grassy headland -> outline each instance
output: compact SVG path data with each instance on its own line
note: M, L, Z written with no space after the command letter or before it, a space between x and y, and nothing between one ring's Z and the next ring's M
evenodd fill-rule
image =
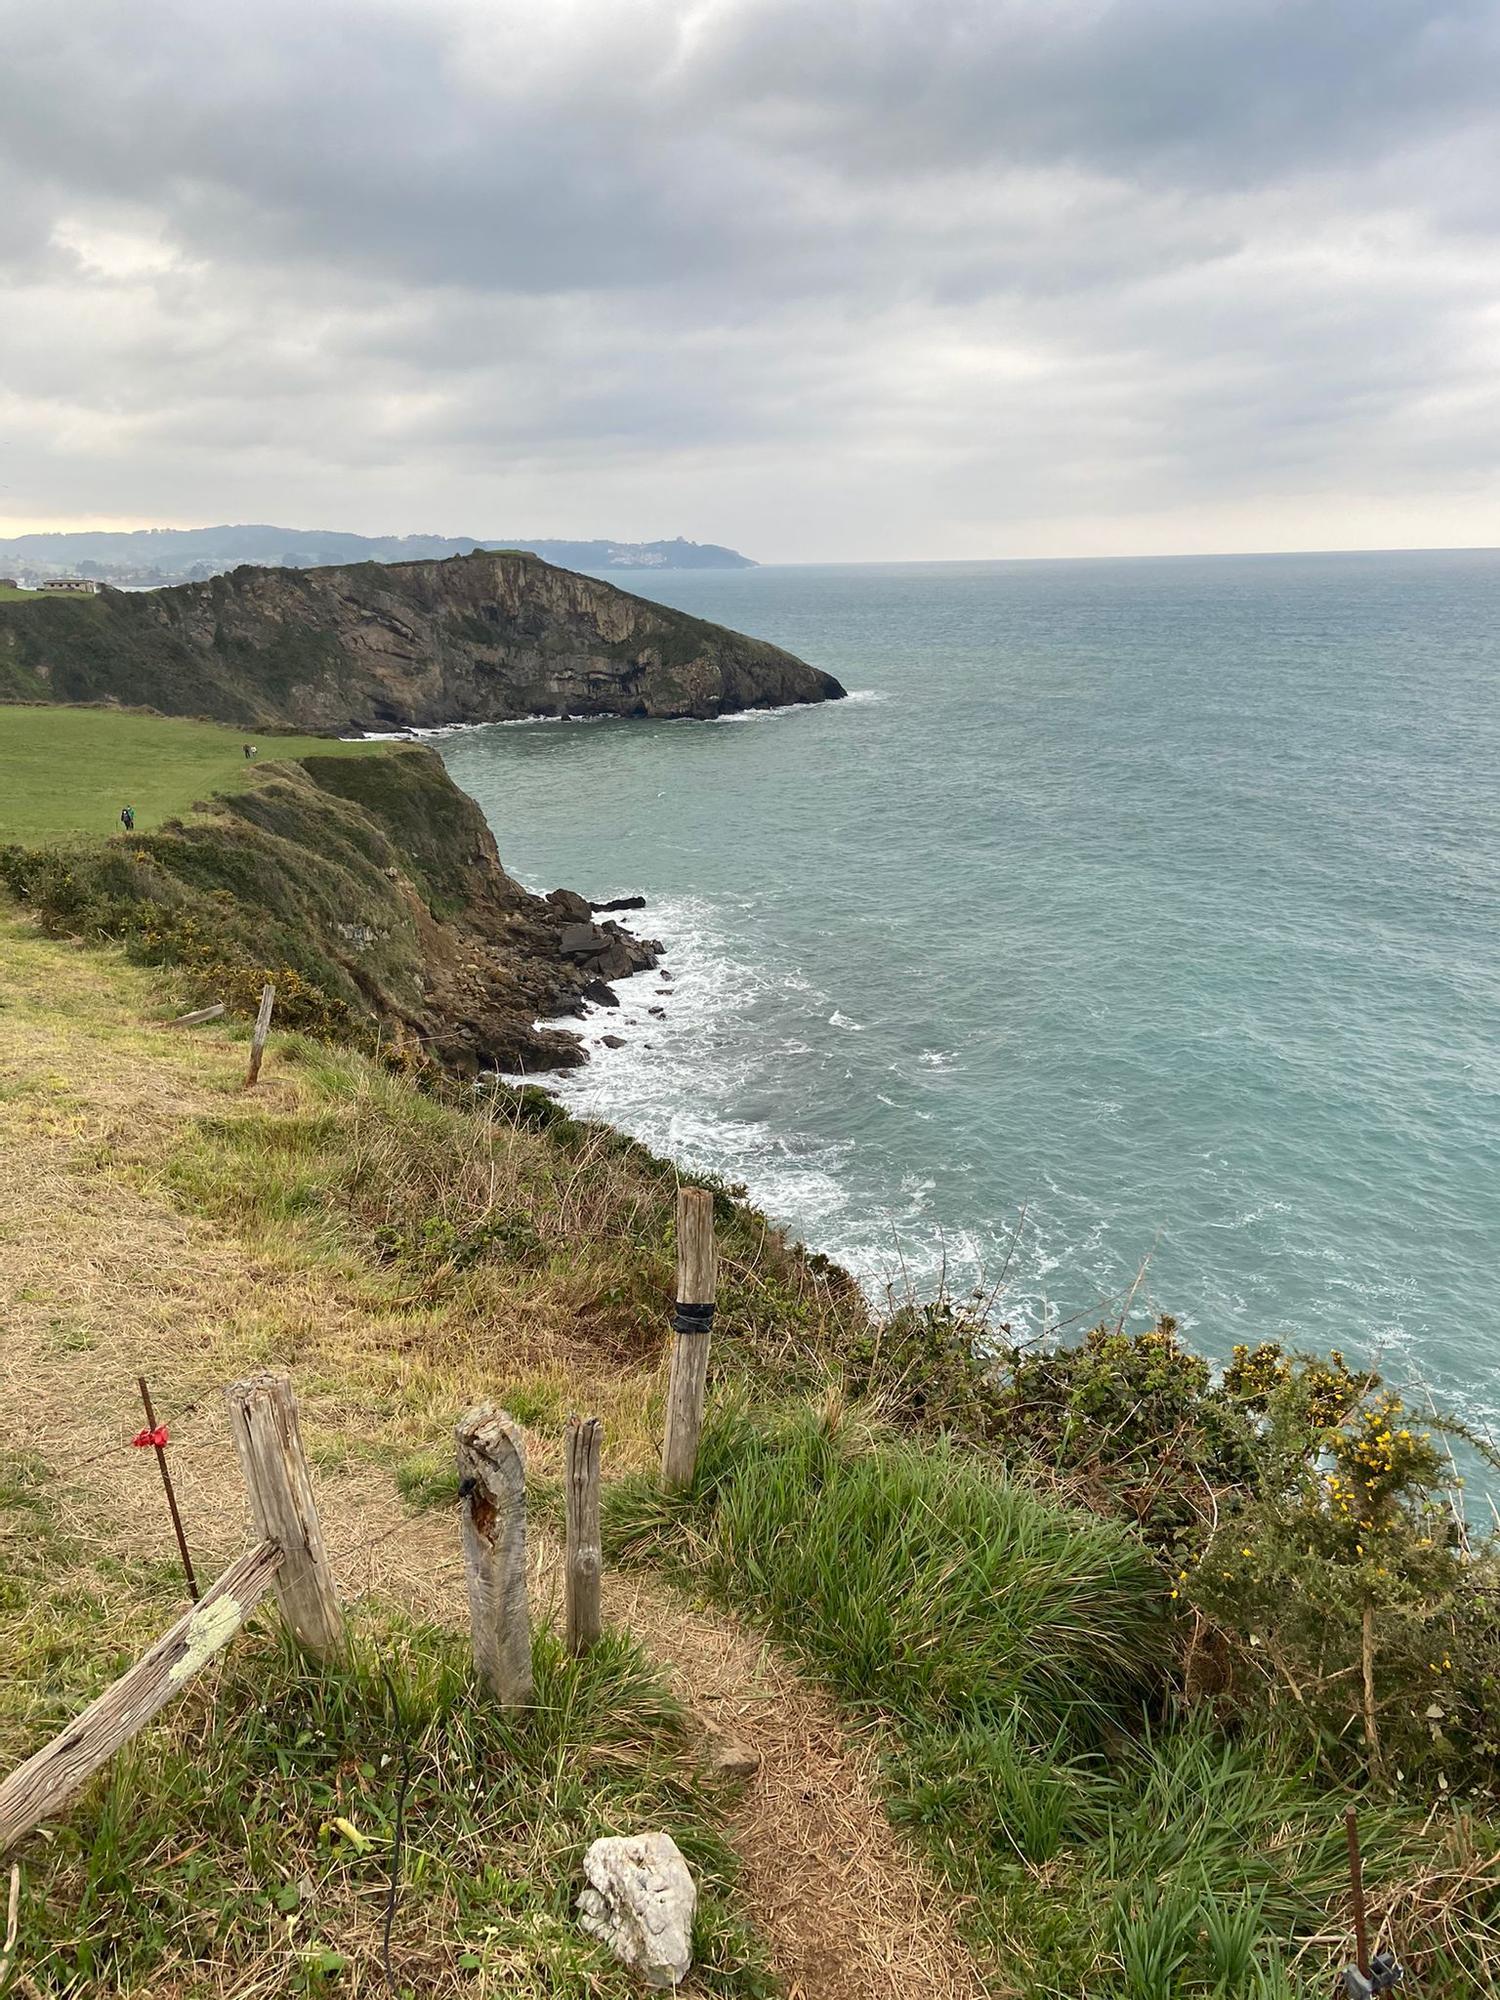
M75 836L96 840L116 831L121 806L134 806L137 832L153 831L170 818L187 816L213 793L256 785L263 770L316 753L323 756L369 755L381 745L286 734L255 735L256 759L244 758L245 733L216 724L109 710L37 705L0 708L0 840L42 845Z
M661 1818L703 1857L712 1891L710 1992L753 1993L762 1979L723 1836L749 1853L759 1834L696 1772L690 1734L664 1713L654 1668L613 1645L587 1675L538 1642L546 1701L523 1736L475 1715L460 1654L450 1566L451 1425L480 1395L500 1399L527 1426L536 1519L545 1536L571 1410L605 1418L615 1549L655 1578L770 1631L872 1750L890 1819L949 1890L985 1992L1034 2000L1326 1995L1332 1970L1350 1956L1342 1870L1342 1809L1358 1803L1377 1924L1442 2000L1483 1990L1499 1932L1496 1561L1459 1528L1431 1430L1339 1361L1261 1347L1219 1376L1165 1325L1102 1328L1053 1356L997 1348L995 1330L963 1301L873 1315L851 1281L789 1243L731 1187L715 1190L723 1260L711 1423L693 1492L664 1498L654 1483L677 1172L607 1129L578 1124L532 1092L448 1088L395 1070L336 1019L277 1035L267 1085L240 1091L239 1029L166 1037L157 1024L182 995L182 961L75 952L20 919L1 928L0 1117L8 1167L0 1236L18 1293L10 1357L29 1412L1 1495L18 1554L8 1572L0 1764L25 1754L134 1651L172 1593L158 1499L117 1448L144 1367L180 1432L191 1530L210 1556L239 1545L238 1499L224 1476L217 1390L257 1364L293 1370L329 1521L353 1524L340 1560L363 1582L361 1631L393 1664L396 1722L367 1650L342 1675L307 1675L267 1638L231 1654L216 1693L196 1691L91 1788L59 1836L27 1849L23 1942L28 1979L51 2000L85 1991L186 1993L377 1991L380 1859L388 1854L394 1779L386 1757L401 1734L418 1777L423 1866L397 1938L398 1981L425 1993L613 1994L623 1989L566 1916L571 1871L592 1832ZM220 801L180 852L127 866L248 896L261 834L288 856L326 852L330 826L376 875L420 883L425 906L461 891L453 844L469 823L435 824L422 753L399 753L324 769L317 758ZM11 875L56 929L69 930L64 894L30 848ZM325 910L301 885L279 916L288 948ZM664 1598L644 1635L658 1659L670 1654L683 1599ZM82 868L79 913L131 885ZM149 957L136 932L92 920L71 929ZM775 1802L782 1836L802 1809L790 1792Z
M573 1039L533 1026L570 997L557 937L566 914L529 895L503 872L481 813L449 780L436 754L416 746L257 735L258 759L244 759L241 735L217 726L106 710L0 706L0 883L58 936L123 943L139 962L180 968L189 996L251 1009L264 979L274 979L281 1022L353 1042L380 1040L407 1060L453 1069L528 1069L577 1058ZM115 823L122 803L137 807L137 825L126 834Z

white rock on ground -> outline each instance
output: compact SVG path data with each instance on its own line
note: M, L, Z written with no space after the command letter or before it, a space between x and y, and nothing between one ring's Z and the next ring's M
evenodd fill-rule
M692 1963L691 1940L698 1891L683 1856L670 1835L661 1832L596 1839L583 1858L588 1883L577 1900L581 1927L654 1988L674 1989L687 1975Z

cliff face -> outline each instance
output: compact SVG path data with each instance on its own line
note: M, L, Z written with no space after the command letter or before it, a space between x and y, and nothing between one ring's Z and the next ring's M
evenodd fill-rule
M661 947L595 919L585 898L566 890L536 897L505 873L481 810L452 783L436 753L419 746L397 746L367 759L315 756L277 764L264 781L242 792L212 797L189 819L76 850L0 848L0 882L49 927L68 936L118 941L141 958L184 967L206 1001L227 1000L234 1012L249 1013L266 976L278 984L277 1017L282 1024L345 1039L381 1036L383 1046L426 1056L451 1073L539 1071L582 1062L586 1055L578 1034L536 1026L539 1018L578 1011L583 1001L609 1002L608 982L652 967Z
M840 683L784 651L520 553L483 553L436 562L365 564L309 571L243 568L205 582L138 594L111 591L77 603L29 602L0 606L0 693L11 698L118 702L252 726L279 724L322 730L424 726L559 714L692 717L839 698Z

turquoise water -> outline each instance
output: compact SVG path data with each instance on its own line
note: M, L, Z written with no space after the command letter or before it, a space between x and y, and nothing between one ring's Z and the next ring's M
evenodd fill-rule
M647 978L623 987L625 1044L561 1086L569 1100L690 1161L737 1178L810 1242L849 1262L873 1289L1004 1278L1004 1312L1020 1328L1091 1323L1150 1261L1135 1304L1177 1312L1206 1351L1271 1336L1381 1359L1397 1379L1420 1378L1486 1424L1500 1418L1500 1316L1492 1272L1500 1230L1500 554L765 569L652 577L646 593L791 647L857 691L848 704L712 723L561 723L487 728L442 739L453 776L484 805L508 864L530 884L650 895L642 927L670 946L671 998ZM595 1014L591 1037L621 1025Z

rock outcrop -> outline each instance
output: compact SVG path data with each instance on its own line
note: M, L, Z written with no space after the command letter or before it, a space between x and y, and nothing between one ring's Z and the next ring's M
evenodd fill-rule
M133 594L109 589L75 604L23 602L0 605L0 698L119 703L257 727L284 725L322 731L381 730L564 715L687 718L840 698L845 691L833 677L776 648L515 551L432 561L301 570L242 568L204 582Z
M588 1882L578 1900L580 1926L606 1947L652 1989L675 1989L686 1977L692 1965L692 1929L696 1908L697 1888L680 1851L669 1835L659 1832L597 1839L585 1854L584 1867Z

